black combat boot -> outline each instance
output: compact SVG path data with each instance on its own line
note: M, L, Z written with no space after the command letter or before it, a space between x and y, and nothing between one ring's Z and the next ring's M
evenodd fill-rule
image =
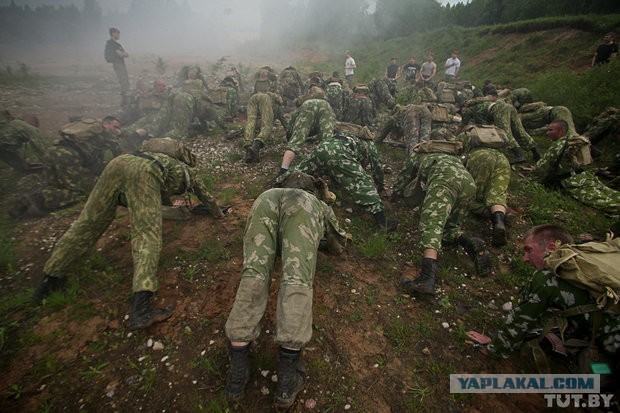
M278 379L275 396L275 404L277 408L286 409L292 406L299 391L301 391L305 383L306 370L300 359L300 351L290 350L279 347L279 356L278 371L277 375Z
M36 305L40 305L42 303L43 299L53 292L59 290L63 287L66 282L66 277L57 277L44 274L43 278L35 290L33 297L33 301Z
M437 261L432 258L423 258L421 271L419 276L413 280L403 278L400 284L402 289L410 295L425 294L434 295L435 289L437 265Z
M381 232L392 232L396 230L398 224L395 219L387 219L384 211L381 211L373 214L375 221Z
M533 157L533 160L536 162L541 159L542 156L540 150L536 147L535 146L530 149L532 153Z
M132 306L129 321L129 326L130 330L134 330L146 328L155 323L167 319L172 313L172 307L168 306L165 308L153 308L151 305L151 299L154 293L150 291L141 291L133 293L132 302Z
M515 164L522 163L526 161L526 159L524 156L520 147L516 147L511 150L514 156L509 160L510 164Z
M249 380L250 373L249 344L242 346L233 346L229 343L229 358L230 366L226 381L226 396L229 401L236 402L240 401L242 399L246 385Z
M478 274L481 276L486 276L490 274L492 270L492 266L489 253L483 240L476 237L468 237L462 234L457 241L458 245L462 246L470 257L474 260Z
M505 222L505 212L497 211L492 214L491 218L493 225L492 235L492 239L491 241L493 246L499 247L503 246L507 244L507 240Z

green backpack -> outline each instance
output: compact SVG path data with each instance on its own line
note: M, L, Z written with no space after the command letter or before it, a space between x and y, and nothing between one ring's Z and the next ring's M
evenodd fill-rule
M180 142L176 140L167 137L165 138L152 138L143 142L141 149L141 151L146 152L162 153L178 160L192 167L196 166L197 161L196 156L192 153L190 149Z
M560 277L583 289L589 291L596 301L596 308L592 307L591 311L599 310L614 314L620 314L620 238L609 239L604 242L589 242L582 244L570 244L558 245L544 260L546 267Z

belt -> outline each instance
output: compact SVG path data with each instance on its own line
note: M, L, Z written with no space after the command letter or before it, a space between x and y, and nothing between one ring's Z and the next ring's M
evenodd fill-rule
M159 168L162 173L164 173L164 168L162 164L155 158L143 152L134 152L132 155L146 159L151 161Z

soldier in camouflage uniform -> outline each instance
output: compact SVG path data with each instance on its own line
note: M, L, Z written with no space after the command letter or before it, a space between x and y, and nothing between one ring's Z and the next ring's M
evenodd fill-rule
M521 106L519 109L519 116L524 127L533 135L541 135L545 133L549 123L556 120L564 120L568 125L570 135L577 135L572 114L568 108L564 106L548 106L543 102L536 102Z
M514 106L503 101L497 99L497 91L493 88L487 91L487 96L480 98L475 98L466 102L462 111L462 124L466 125L471 122L480 125L487 125L492 124L500 128L505 131L510 141L506 149L511 151L514 155L511 163L516 163L526 161L521 152L521 147L531 151L535 161L539 160L541 155L532 138L527 132L523 126Z
M431 131L432 117L430 110L424 105L415 105L411 104L403 107L398 104L393 110L391 115L387 120L377 137L375 141L382 142L392 131L399 137L404 136L407 153L411 155L413 146L422 141L429 139Z
M279 82L282 87L282 97L288 102L294 102L298 98L302 96L304 89L304 84L298 71L294 67L290 66L282 70L279 78Z
M354 203L373 215L380 230L385 231L395 229L395 222L387 222L385 214L385 207L379 194L384 191L384 167L373 142L343 133L337 132L334 136L320 142L309 155L288 173L301 172L317 177L326 176L346 193ZM281 175L277 181L286 179L286 175ZM372 175L367 172L367 167L371 169Z
M244 237L244 253L243 270L235 301L225 327L226 335L231 342L229 347L230 367L227 378L226 393L229 400L236 401L241 399L250 376L249 344L259 336L261 329L260 322L265 312L276 255L281 253L282 271L278 296L276 341L279 345L278 380L274 403L280 408L289 408L305 383L305 369L300 359L301 350L310 340L312 333L312 288L320 240L326 233L328 248L339 254L347 237L339 225L332 209L325 202L329 197L326 185L305 174L295 173L282 183L283 188L273 188L261 194L254 203L248 217Z
M110 151L114 157L122 152L118 138L121 134L120 123L117 119L111 116L106 116L102 121L102 131L85 139L76 140L69 136L63 136L46 152L43 160L45 188L38 192L23 196L9 213L14 218L26 215L35 216L40 216L52 211L68 207L86 198L104 168L106 151Z
M342 79L332 77L328 79L328 83L326 87L326 99L330 104L337 120L342 121L344 117L345 97L345 93L343 88Z
M443 242L456 243L462 246L473 259L480 274L485 276L491 269L489 255L484 242L478 238L466 236L461 229L461 224L468 215L470 203L475 194L476 189L473 179L461 162L457 154L430 150L421 153L416 150L406 161L393 188L394 199L403 198L409 206L415 207L420 206L419 230L421 234L420 246L423 251L422 269L420 275L414 280L403 278L400 285L409 295L425 294L434 294L437 269L437 258ZM431 141L454 142L454 137L447 129L436 129L431 134Z
M549 309L564 311L587 305L596 304L592 295L586 290L580 288L547 270L543 258L556 247L556 240L563 244L572 244L573 240L569 233L562 228L554 225L541 225L531 229L526 235L523 243L524 253L524 261L536 269L527 285L522 289L520 302L510 313L506 321L488 347L490 353L498 357L506 358L521 347L528 333L534 329L544 327L540 321ZM600 324L596 329L595 342L599 350L617 360L620 355L620 316L601 312ZM568 326L564 336L590 341L592 335L594 318L591 313L579 314L567 318Z
M23 173L29 173L34 171L40 169L40 165L36 165L42 161L46 149L49 145L42 136L38 128L20 119L16 119L6 110L0 110L0 161L4 162L16 170ZM37 162L33 164L27 160L30 151L33 158Z
M507 193L511 175L510 163L504 154L499 150L486 147L473 147L466 134L462 133L456 138L464 143L466 155L465 166L474 180L476 187L476 194L471 206L471 211L479 215L491 215L493 229L491 235L492 245L499 247L504 246L507 242L505 222L505 217L507 206Z
M245 163L255 163L260 161L260 149L263 148L265 143L271 136L274 120L274 108L282 106L282 98L277 94L270 92L259 92L250 97L247 107L247 120L244 137L244 147L246 150ZM257 120L260 120L260 132L256 135Z
M197 178L195 168L163 153L147 152L138 152L134 154L124 154L110 161L92 191L79 217L59 240L44 267L44 277L34 293L34 301L39 303L50 293L61 288L75 265L82 262L115 217L117 206L126 206L131 223L131 241L134 267L132 284L133 298L129 322L131 330L145 328L156 322L166 318L171 314L171 309L152 309L150 302L154 292L158 290L157 269L162 243L162 198L187 192L195 194L212 216L218 218L224 217L214 198Z
M391 93L390 88L390 81L386 78L378 78L370 82L368 86L370 91L370 96L376 108L380 108L384 104L388 109L392 109L396 103L396 101L394 97L395 93Z
M171 137L179 138L188 134L192 122L195 118L199 121L198 130L202 131L208 128L208 123L213 122L224 131L227 128L224 122L225 110L213 103L205 82L200 76L200 72L194 67L188 70L187 74L188 78L182 82L181 89L182 93L178 93L175 95L171 119L173 132Z
M372 126L376 116L376 110L372 100L369 96L369 90L367 86L363 85L359 85L353 88L353 92L346 101L343 119L346 122L354 123L361 126Z
M572 136L568 132L568 124L563 121L553 121L548 128L547 135L553 142L544 155L536 164L533 173L537 180L547 187L560 188L571 197L591 207L599 210L610 216L620 216L620 192L606 186L590 171L576 170L571 160L570 151L566 149L567 141Z
M610 138L612 139L620 134L620 108L609 107L604 111L596 116L586 128L583 134L588 137L593 144L597 144L602 140L606 138Z
M312 99L304 101L295 114L295 119L291 121L291 131L289 140L284 153L279 174L285 173L294 159L305 143L306 138L313 135L317 135L319 141L326 139L333 136L334 127L336 122L334 114L328 102L322 99Z
M226 96L225 103L221 104L225 110L225 117L229 120L233 120L237 116L239 107L239 96L238 94L239 90L237 82L232 76L226 76L220 83L220 88L223 88L226 92Z

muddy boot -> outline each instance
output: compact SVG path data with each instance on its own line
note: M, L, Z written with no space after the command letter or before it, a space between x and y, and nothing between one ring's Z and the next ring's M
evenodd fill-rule
M474 260L478 274L481 276L486 276L490 274L492 270L490 255L486 248L486 244L482 239L475 237L468 237L462 234L457 241L458 245L462 246L470 257Z
M279 347L279 359L277 376L278 380L275 395L275 404L277 408L283 409L287 409L292 406L299 391L301 391L305 383L306 370L300 359L300 351L290 350Z
M129 326L130 330L134 330L146 328L155 323L167 319L172 313L172 307L168 306L165 308L153 308L151 305L151 299L154 293L150 291L141 291L133 293L132 302L132 306L129 321Z
M384 211L381 211L373 214L375 221L378 227L381 232L392 232L396 230L398 222L394 219L387 219Z
M260 141L255 139L252 145L252 149L255 154L255 161L256 163L260 162L260 151L264 146L264 144Z
M400 284L402 289L411 296L418 294L427 294L434 295L435 291L435 287L437 266L437 260L430 258L423 258L421 273L416 279L412 280L403 278Z
M55 291L59 290L63 287L66 282L66 278L60 277L51 276L44 274L43 278L35 290L33 297L33 301L36 305L40 305L45 298L50 294Z
M492 214L491 218L493 223L492 238L492 245L496 247L500 247L507 244L507 240L505 224L505 215L502 211L497 211Z
M236 402L241 400L244 394L245 387L249 379L250 374L249 343L245 346L233 346L229 343L229 358L230 366L226 380L226 396L229 401Z
M511 149L511 151L513 155L513 157L509 159L510 164L515 164L522 163L526 161L526 159L524 156L520 147L516 147Z

